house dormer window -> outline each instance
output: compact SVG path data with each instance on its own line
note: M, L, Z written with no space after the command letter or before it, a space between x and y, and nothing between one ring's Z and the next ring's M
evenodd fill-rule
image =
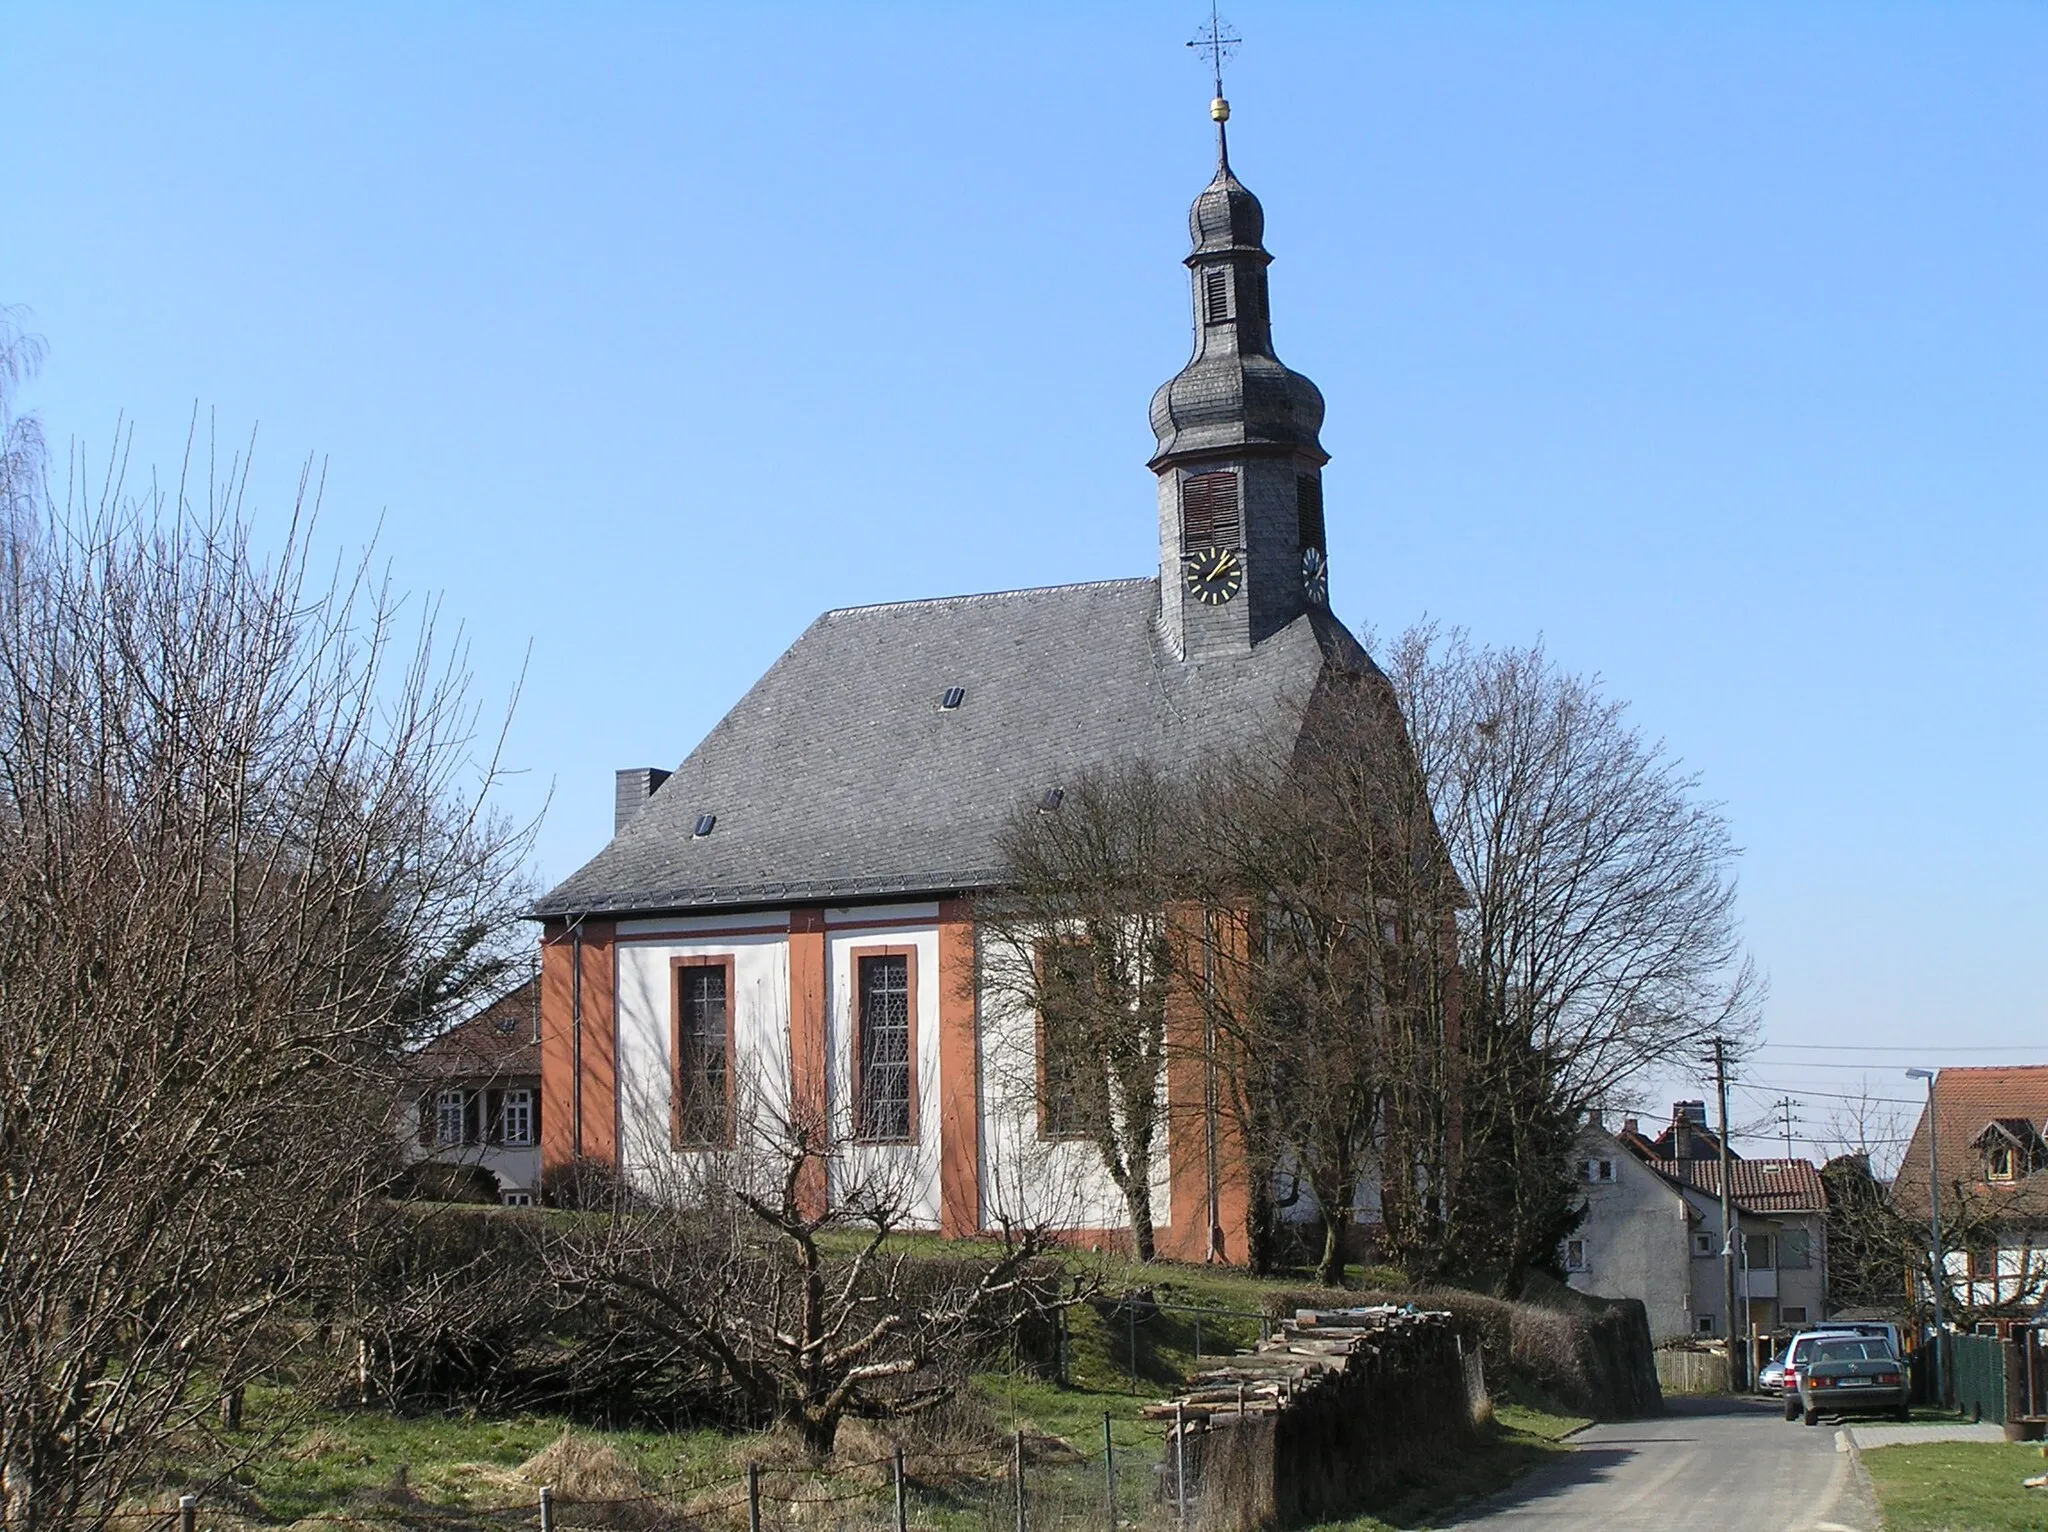
M1990 1145L1986 1157L1987 1179L1994 1182L2009 1182L2016 1179L2016 1156L2012 1145L2004 1143Z

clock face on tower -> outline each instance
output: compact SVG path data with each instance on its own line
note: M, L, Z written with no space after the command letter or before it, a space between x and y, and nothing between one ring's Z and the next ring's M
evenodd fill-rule
M1243 563L1235 548L1213 547L1189 552L1183 558L1184 582L1188 591L1199 601L1208 606L1221 606L1233 599L1241 589L1243 581Z
M1321 607L1327 605L1327 567L1325 555L1321 549L1313 546L1303 549L1302 560L1303 589L1308 600L1314 606Z

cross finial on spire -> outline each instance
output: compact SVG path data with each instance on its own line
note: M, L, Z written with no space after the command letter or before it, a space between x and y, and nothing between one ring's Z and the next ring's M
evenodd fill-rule
M1229 105L1223 94L1222 71L1224 63L1233 56L1241 40L1220 17L1213 0L1210 19L1186 45L1208 55L1214 84L1214 97L1211 104L1211 116L1218 126L1219 164L1227 167L1227 142L1225 125L1229 116Z

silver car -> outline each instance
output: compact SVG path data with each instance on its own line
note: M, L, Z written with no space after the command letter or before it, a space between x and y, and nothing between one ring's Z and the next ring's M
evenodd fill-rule
M1799 1367L1797 1400L1805 1425L1817 1425L1822 1415L1875 1412L1891 1414L1902 1420L1910 1418L1908 1383L1903 1365L1884 1339L1861 1336L1822 1339L1809 1349Z

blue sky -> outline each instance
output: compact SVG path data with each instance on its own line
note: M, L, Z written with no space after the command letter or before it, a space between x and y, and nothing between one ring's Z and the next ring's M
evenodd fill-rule
M125 417L139 462L175 463L196 405L231 443L257 430L257 501L277 516L308 453L328 461L325 536L346 545L380 532L401 584L438 591L467 626L483 693L504 695L532 652L512 745L514 808L547 808L542 872L564 876L608 835L613 768L675 762L820 609L838 605L1147 572L1153 560L1146 400L1187 355L1184 207L1209 174L1208 83L1186 48L1199 5L15 5L2 32L0 301L28 306L51 356L30 398L53 440L102 452ZM2042 1057L2044 653L2048 454L2048 11L2036 4L1238 4L1226 13L1248 40L1230 74L1234 164L1267 206L1278 349L1325 391L1333 604L1355 626L1389 634L1425 612L1600 675L1724 803L1741 845L1745 928L1772 985L1772 1043L1752 1066L1738 1119L1790 1087L1810 1135L1863 1077L1903 1099L1902 1064Z

